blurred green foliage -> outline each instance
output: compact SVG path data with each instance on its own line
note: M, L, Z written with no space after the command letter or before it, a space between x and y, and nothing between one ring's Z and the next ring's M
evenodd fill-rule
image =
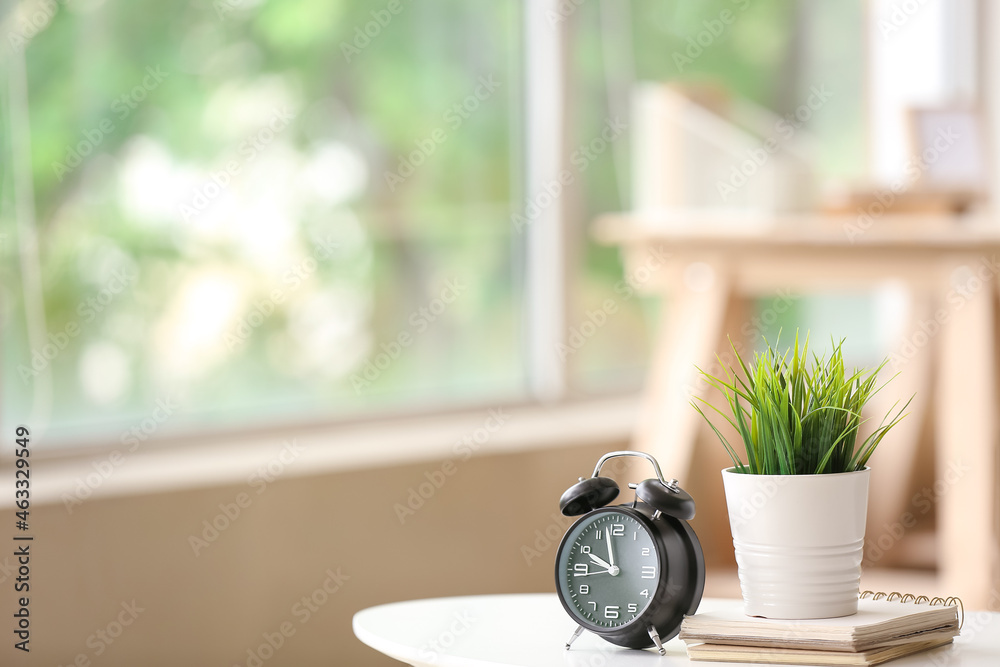
M522 86L532 64L523 62L523 20L520 2L288 0L166 0L158 2L63 2L25 49L27 99L5 99L3 126L13 132L11 105L26 104L30 114L31 165L47 328L52 333L79 322L82 331L53 361L53 428L65 436L110 436L148 412L157 396L181 395L184 415L176 422L238 424L356 412L370 407L517 397L524 391L521 296L523 238L512 231L510 213L521 209ZM781 107L798 3L791 0L698 2L637 0L619 3L587 2L571 11L570 135L573 142L589 142L609 117L627 113L627 91L633 80L708 79L766 106ZM572 324L590 307L613 295L623 271L616 249L595 246L587 237L587 223L600 213L629 207L629 133L581 172L581 200L572 202L583 260L574 289ZM652 307L636 297L572 360L583 392L637 387L647 360ZM21 370L36 351L27 339L22 282L14 275L4 287L2 419L16 422L33 407L35 378ZM201 341L194 319L213 320L228 334L277 288L285 297L237 347ZM738 20L684 72L678 72L672 55L724 9L738 13ZM123 267L135 272L136 280L91 322L81 322L80 305L105 290L112 271ZM468 287L424 333L413 317L438 298L450 278ZM338 250L295 287L283 280L288 270L316 254L316 243L332 237ZM362 373L402 333L414 333L412 347L369 380ZM182 213L235 160L241 171L193 217ZM278 106L294 111L294 120L247 158L246 143L261 139ZM13 178L5 165L2 184L4 229L13 242ZM65 167L90 143L78 167ZM150 71L166 73L150 86ZM15 14L4 27L19 30Z

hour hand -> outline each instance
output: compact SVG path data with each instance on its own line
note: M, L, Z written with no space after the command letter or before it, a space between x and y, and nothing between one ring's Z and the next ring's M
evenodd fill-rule
M607 570L611 570L613 566L608 562L592 553L588 554L593 561L599 565L607 569Z

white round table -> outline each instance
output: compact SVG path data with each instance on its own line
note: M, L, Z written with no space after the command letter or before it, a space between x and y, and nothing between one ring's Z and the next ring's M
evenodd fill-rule
M689 664L684 643L676 638L665 644L666 655L661 657L655 650L629 650L612 645L586 631L568 651L563 648L576 626L562 608L555 593L457 597L399 602L365 609L354 616L353 629L359 640L381 653L414 666L467 667L552 667L558 665L577 667L629 667L637 665L658 665L662 667ZM962 634L954 644L892 661L893 667L937 667L997 667L1000 663L1000 613L968 612ZM741 606L741 601L709 598L702 601L699 612Z

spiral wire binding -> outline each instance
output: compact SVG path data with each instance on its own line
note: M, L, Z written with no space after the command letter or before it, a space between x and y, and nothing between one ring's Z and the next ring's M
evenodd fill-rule
M918 596L908 593L903 594L895 591L889 593L867 590L860 593L859 599L865 599L870 597L873 600L885 599L886 601L911 602L918 604L926 604L930 606L955 606L958 608L959 622L959 629L961 630L964 624L964 605L961 599L956 596L952 596L944 598L940 597L936 597L930 598L922 595Z

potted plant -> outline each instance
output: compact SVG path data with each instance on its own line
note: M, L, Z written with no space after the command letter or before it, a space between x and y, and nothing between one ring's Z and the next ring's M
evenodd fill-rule
M909 401L890 420L895 404L880 425L859 445L857 441L863 406L881 389L876 380L886 361L873 370L845 371L841 342L834 344L830 357L809 356L808 334L802 345L796 333L794 345L782 355L768 343L748 367L733 345L739 369L722 365L724 378L699 370L708 383L726 397L728 413L700 400L728 421L742 439L746 462L695 402L691 404L705 418L726 449L734 465L722 472L746 615L788 619L835 617L856 614L866 518L869 475L868 460L890 429L901 420Z

